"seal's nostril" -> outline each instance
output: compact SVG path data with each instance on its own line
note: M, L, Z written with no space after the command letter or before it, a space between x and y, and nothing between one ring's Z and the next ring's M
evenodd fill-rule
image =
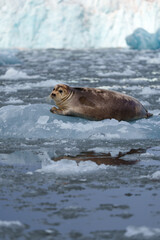
M51 95L54 97L57 95L53 93Z

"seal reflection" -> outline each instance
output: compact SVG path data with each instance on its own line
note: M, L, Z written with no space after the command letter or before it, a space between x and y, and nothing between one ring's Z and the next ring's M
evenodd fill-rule
M51 159L54 161L59 161L65 159L72 160L76 161L77 165L82 161L92 161L96 163L98 165L104 164L107 165L116 165L114 166L121 165L131 165L135 164L140 161L138 160L124 160L123 157L126 156L134 154L139 154L144 153L147 151L145 150L140 148L138 149L131 149L130 151L122 153L123 152L120 152L116 155L118 156L112 156L110 152L108 153L96 153L93 151L83 152L75 156L65 155L53 158Z

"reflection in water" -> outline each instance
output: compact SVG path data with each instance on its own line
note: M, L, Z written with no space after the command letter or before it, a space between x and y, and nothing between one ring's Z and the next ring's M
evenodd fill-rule
M111 153L98 153L98 154L93 151L85 152L83 152L78 155L74 156L70 156L66 155L57 157L56 158L52 158L53 161L59 161L63 159L74 160L78 163L77 164L82 161L92 161L96 163L98 165L104 164L107 165L130 165L135 164L140 161L138 160L123 160L123 158L122 157L134 154L139 154L144 153L147 151L145 150L140 148L138 149L132 149L129 151L124 153L120 152L119 152L117 156L112 156Z

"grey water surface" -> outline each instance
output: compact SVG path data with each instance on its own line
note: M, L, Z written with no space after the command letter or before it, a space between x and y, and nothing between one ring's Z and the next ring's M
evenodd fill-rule
M15 51L9 50L4 53L0 68L0 199L0 239L77 239L81 240L108 239L160 239L160 233L160 86L160 51L134 51L126 49L110 49L77 51L48 49L49 50L31 50ZM128 94L136 98L152 113L153 117L132 122L119 122L115 120L91 121L79 118L54 115L49 111L53 104L48 97L56 83L64 83L72 86L93 87L114 90Z

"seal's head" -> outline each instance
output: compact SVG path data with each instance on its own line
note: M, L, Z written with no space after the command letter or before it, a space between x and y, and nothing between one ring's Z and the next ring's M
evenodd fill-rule
M58 103L62 102L67 99L70 94L70 87L66 85L62 84L57 84L53 89L50 95L50 97L56 102L54 103Z

